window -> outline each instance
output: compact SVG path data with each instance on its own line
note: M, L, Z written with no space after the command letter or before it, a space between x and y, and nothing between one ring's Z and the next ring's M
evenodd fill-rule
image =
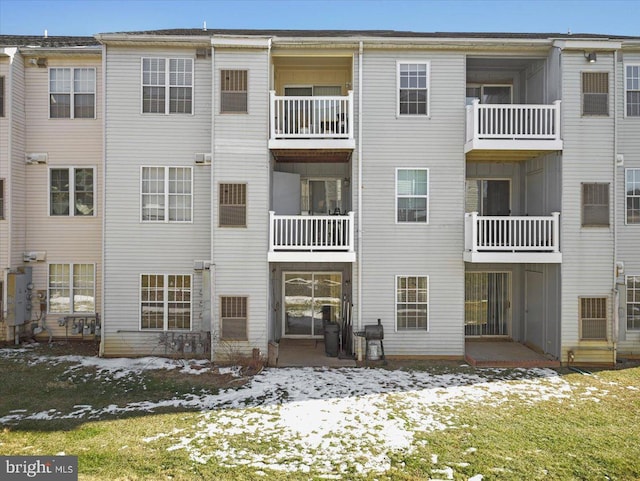
M219 227L246 227L246 184L220 184L219 189Z
M640 65L627 65L625 69L625 80L626 102L626 116L640 116Z
M400 62L397 65L398 103L398 115L428 115L428 97L429 67L429 63L406 63Z
M626 169L625 173L626 183L626 224L640 224L640 169Z
M609 227L609 183L582 183L582 226Z
M640 275L636 275L634 276L626 276L626 284L627 288L626 297L627 327L630 330L640 330Z
M428 276L396 276L396 326L397 330L428 330Z
M396 177L397 223L428 223L428 182L429 174L428 169L396 169Z
M94 216L94 168L54 168L50 169L50 177L49 214L53 216Z
M0 75L0 117L4 117L5 115L5 107L4 109L5 101L5 88L4 77Z
M149 274L142 274L141 279L140 290L140 315L141 329L170 330L191 330L191 275Z
M247 82L248 72L245 70L221 70L221 104L220 113L248 113L247 88Z
M579 299L580 303L580 310L579 314L580 320L580 340L606 340L607 336L607 297L584 297Z
M608 73L604 72L582 72L582 112L584 116L609 116L609 111L608 98L609 88Z
M4 202L5 196L4 187L5 183L4 179L0 179L0 220L5 218L4 217Z
M51 68L49 71L49 88L50 110L50 118L95 118L95 88L96 72L94 68Z
M221 333L220 338L223 340L244 341L248 340L247 331L247 297L220 297L221 307Z
M190 222L192 218L192 169L188 167L142 167L141 180L141 221L146 222Z
M48 300L50 313L95 313L95 268L94 264L70 264L62 263L60 264L49 264L48 275Z
M193 113L193 59L185 58L142 58L142 113L184 113L189 114Z

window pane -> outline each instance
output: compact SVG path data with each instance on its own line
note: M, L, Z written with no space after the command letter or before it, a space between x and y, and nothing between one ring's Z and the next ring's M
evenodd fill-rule
M68 264L50 264L48 278L48 291L49 312L54 313L71 313L70 294L70 268Z
M95 105L94 107L95 98L93 94L76 94L74 97L74 118L95 118Z
M168 291L167 295L168 303L168 329L190 329L191 325L191 276L185 275L168 275Z
M399 276L397 279L397 302L396 321L398 330L406 330L427 329L428 325L428 280L426 276Z
M95 312L95 277L93 264L75 264L73 267L73 291L74 303L73 308L74 312Z
M162 221L165 217L165 193L164 195L165 183L164 177L165 169L162 167L144 167L142 170L142 221Z
M53 94L53 92L50 96L50 118L70 118L71 106L71 98L70 94Z
M164 329L164 275L143 275L141 278L141 329Z
M582 185L582 208L583 212L582 221L582 226L609 226L609 184L599 183L586 183Z
M79 169L75 169L75 204L74 215L78 216L93 215L94 209L93 176L93 168L81 168Z
M192 113L192 87L170 87L170 113L185 113L189 114Z
M220 184L219 201L219 225L229 227L246 227L246 184Z
M626 169L626 220L627 224L640 224L640 169Z
M427 65L423 63L418 64L400 64L399 69L399 110L400 114L416 115L425 115L427 112Z
M70 190L69 181L69 169L50 169L50 215L54 216L59 215L70 215L69 205Z
M248 112L248 108L247 101L248 97L247 93L248 77L246 70L221 70L221 105L220 109L221 113L228 113L232 112L239 113L244 113Z
M148 113L165 113L165 87L143 87L143 112Z
M626 280L627 288L627 303L626 307L627 315L627 329L632 330L636 330L640 329L640 275L636 276L627 276Z
M583 115L608 115L608 95L609 91L608 80L608 73L604 72L582 72L582 79L583 109Z

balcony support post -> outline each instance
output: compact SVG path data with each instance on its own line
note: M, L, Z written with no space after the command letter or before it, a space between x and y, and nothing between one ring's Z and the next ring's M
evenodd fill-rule
M560 252L559 238L560 232L560 224L559 220L560 212L552 212L553 220L553 252Z

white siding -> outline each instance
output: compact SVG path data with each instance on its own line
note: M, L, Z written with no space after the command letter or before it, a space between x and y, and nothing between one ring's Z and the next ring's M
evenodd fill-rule
M620 54L617 67L618 115L618 152L624 156L624 165L617 168L617 221L618 225L617 234L617 261L624 263L625 275L640 275L640 224L625 225L626 217L625 176L625 169L632 168L640 169L640 117L625 117L626 101L624 87L625 73L624 64L640 64L640 52L624 52L624 58ZM618 346L619 355L640 354L640 331L626 330L626 308L623 296L621 297L623 310L621 312L620 333L621 340ZM624 285L620 289L624 291Z
M464 126L465 64L463 54L428 51L385 51L365 50L363 64L363 209L362 282L363 286L362 313L363 324L373 324L380 317L385 329L385 352L390 355L459 356L464 355L464 264L462 260L465 162L463 151ZM396 117L396 60L430 61L430 117ZM395 331L395 275L429 275L429 331ZM395 168L429 168L429 224L396 224Z
M238 50L217 48L214 53L215 70L213 74L216 92L212 103L215 115L214 124L213 199L212 218L213 226L212 249L215 266L215 296L213 306L212 334L214 342L218 339L220 326L220 296L248 297L248 342L239 342L233 346L220 346L220 354L229 349L236 349L241 352L250 352L251 348L259 348L263 353L267 353L269 307L268 303L269 281L269 267L267 262L270 167L269 152L267 148L268 119L269 61L267 50ZM218 190L220 183L247 183L247 228L218 227ZM220 114L220 70L248 70L248 114Z
M211 60L196 58L196 47L154 49L106 47L107 93L105 118L106 124L106 158L105 267L104 354L109 356L163 353L165 348L160 346L158 333L138 332L140 303L139 296L140 274L194 274L192 302L192 331L201 330L202 293L199 284L199 274L193 270L193 260L210 260L210 167L195 166L194 153L211 152L211 114ZM194 59L194 114L141 114L141 57L156 57L189 57ZM193 167L193 223L140 223L140 173L143 166Z
M597 297L607 297L612 307L613 260L613 224L609 227L581 227L581 182L610 182L610 193L613 193L613 69L613 54L598 51L598 62L588 65L582 52L563 52L562 63L562 109L564 149L563 153L561 242L563 255L562 276L562 361L566 361L568 349L576 352L576 362L587 362L592 361L613 362L612 353L606 343L579 343L578 296ZM581 75L583 71L609 71L609 103L611 115L604 117L583 117L581 111ZM613 207L611 206L611 220L613 220ZM575 351L580 346L580 353Z

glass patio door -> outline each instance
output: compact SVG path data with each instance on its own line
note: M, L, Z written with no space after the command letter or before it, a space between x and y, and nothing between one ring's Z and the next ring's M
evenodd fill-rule
M508 336L511 319L511 272L465 272L465 336Z
M328 322L337 322L341 321L342 273L310 272L285 272L284 277L284 288L283 292L284 310L283 335L289 337L319 337L323 335L323 325Z

